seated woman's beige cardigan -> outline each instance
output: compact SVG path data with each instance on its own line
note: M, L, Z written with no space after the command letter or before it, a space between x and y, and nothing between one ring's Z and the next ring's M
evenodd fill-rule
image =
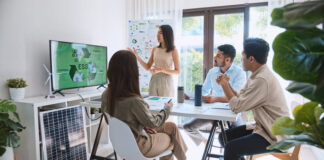
M170 113L170 108L166 107L157 114L153 114L148 110L149 105L140 97L134 96L132 97L128 97L120 100L115 104L115 108L114 115L110 115L117 118L128 124L132 131L139 145L139 147L142 152L147 149L151 147L151 135L146 133L143 126L151 128L157 128L163 125ZM108 113L107 109L108 103L108 88L102 95L102 105L101 107L102 111Z

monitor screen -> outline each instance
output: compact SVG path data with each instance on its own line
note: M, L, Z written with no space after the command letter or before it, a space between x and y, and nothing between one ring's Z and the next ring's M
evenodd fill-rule
M103 46L92 45L86 44L50 40L51 67L52 77L52 86L53 90L59 90L73 88L92 86L106 84L107 82L106 76L107 64L107 47Z

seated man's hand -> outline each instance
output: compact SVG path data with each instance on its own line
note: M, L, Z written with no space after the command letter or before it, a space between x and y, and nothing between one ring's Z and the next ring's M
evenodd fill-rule
M215 99L216 97L209 95L207 96L202 96L203 101L206 103L213 103L217 100Z
M158 132L156 130L149 128L145 127L144 130L149 134L156 134Z
M223 77L223 74L221 73L217 76L216 81L220 86L220 83Z
M219 85L223 85L229 83L230 77L228 75L224 74L221 73L216 79L216 81Z

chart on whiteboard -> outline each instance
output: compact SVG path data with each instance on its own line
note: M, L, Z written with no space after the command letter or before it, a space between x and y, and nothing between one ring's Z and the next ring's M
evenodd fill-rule
M129 35L128 44L130 48L135 48L142 59L146 62L148 62L153 47L159 45L157 39L157 33L160 25L167 24L168 24L174 28L173 22L170 20L129 20L128 27L128 31ZM151 76L151 72L147 71L138 63L139 69L139 70L140 92L148 92L149 84Z

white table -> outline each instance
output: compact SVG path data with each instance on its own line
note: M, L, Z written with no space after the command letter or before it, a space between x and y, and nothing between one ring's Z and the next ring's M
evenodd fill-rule
M230 121L235 122L237 115L231 111L228 107L228 103L211 103L213 104L202 103L202 106L195 106L193 100L187 100L183 103L177 103L172 97L174 105L171 111L170 115L190 117L202 119L214 120L213 126L210 132L204 153L202 159L204 160L208 157L221 157L217 155L210 154L212 143L213 143L214 135L217 126L217 122L220 122L221 126L222 133L225 133L223 125L224 121ZM150 107L149 109L154 113L158 112L164 108L164 103L168 102L171 97L148 97L143 99L148 103ZM90 101L81 103L81 105L89 107L93 107L100 108L102 103L99 101ZM226 144L226 137L224 136L224 141ZM153 100L157 98L159 100Z

